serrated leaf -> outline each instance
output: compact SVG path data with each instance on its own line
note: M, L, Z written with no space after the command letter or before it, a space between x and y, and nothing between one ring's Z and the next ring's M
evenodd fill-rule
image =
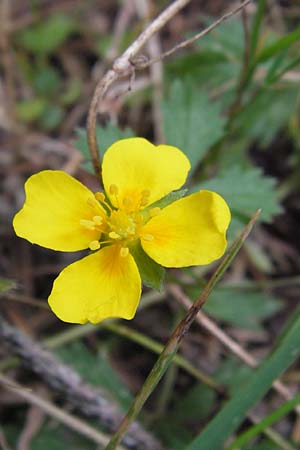
M161 290L164 278L165 273L165 269L148 256L144 251L141 246L139 242L138 242L129 249L134 258L137 265L143 282L146 286L154 289Z
M251 217L257 209L262 208L260 219L265 222L270 222L273 216L281 212L281 207L276 197L275 180L268 176L263 176L259 168L255 168L241 169L238 165L223 172L219 176L202 183L192 190L206 189L214 191L220 194L228 203L234 217L240 220L242 216L247 219Z
M173 145L179 148L186 154L190 161L193 171L209 150L211 146L219 140L223 134L225 119L221 117L220 105L216 102L212 102L208 97L206 93L198 89L195 84L190 81L183 81L176 80L171 86L168 99L163 101L162 108L164 119L164 127L166 139L169 145Z
M261 146L265 147L269 145L278 132L287 125L296 107L299 96L299 91L296 86L287 88L281 90L265 89L257 94L251 103L244 108L235 119L234 126L240 135L246 137L259 140Z
M201 39L196 42L196 44L200 49L205 48L206 50L222 52L230 61L234 60L241 61L244 50L244 33L243 26L241 21L234 18L231 18L230 20L221 24L217 27L210 33ZM213 20L211 18L208 22L206 20L207 26L211 24Z
M123 130L110 123L104 127L98 126L96 128L96 135L100 150L100 154L101 160L108 147L116 141L121 139L133 137L134 135L133 131L128 127ZM85 129L79 128L77 131L78 138L74 145L81 153L85 159L84 168L88 171L92 173L94 172L92 162L91 164L90 158L91 158L88 145L86 131Z

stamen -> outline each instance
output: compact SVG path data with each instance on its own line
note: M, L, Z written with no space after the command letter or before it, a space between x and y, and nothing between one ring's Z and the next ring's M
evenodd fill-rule
M116 186L118 185L112 184L109 187L109 193L112 195L118 195L119 191L118 187Z
M151 217L157 216L160 212L162 210L158 207L153 207L155 208L150 209L149 213Z
M80 221L80 225L81 225L86 228L90 230L95 230L95 223L92 221L83 219L81 220Z
M142 206L146 206L149 201L150 194L151 194L149 190L146 189L141 192L141 198L140 205Z
M94 251L99 249L100 247L100 245L99 241L93 240L95 241L91 241L89 245L90 250Z
M128 256L129 252L129 249L126 247L122 247L120 250L120 255L121 257L125 257Z
M100 203L104 203L105 201L105 195L101 192L97 192L93 195L95 195L95 197Z
M93 218L93 222L97 225L101 225L103 222L103 220L101 216L94 216Z
M99 208L99 205L95 198L91 197L87 199L87 203L89 206Z
M104 193L100 192L98 192L94 194L96 199L110 211L112 211L112 210L110 206L107 202L105 198L105 197Z
M129 197L124 197L123 200L123 205L126 207L130 207L132 203L132 199Z
M134 226L130 227L128 227L127 226L126 231L129 235L133 235L131 236L135 235L136 230Z
M121 237L120 235L113 231L111 232L110 232L108 236L112 239L120 239Z
M142 223L143 221L143 215L141 214L136 214L134 218L135 223L138 225Z
M143 237L141 238L147 241L152 241L154 239L153 235L147 234L144 235L140 237Z

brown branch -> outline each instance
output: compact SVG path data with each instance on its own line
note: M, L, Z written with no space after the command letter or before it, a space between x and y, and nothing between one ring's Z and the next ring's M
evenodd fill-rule
M96 132L96 122L99 105L111 84L122 77L132 77L136 69L144 69L172 54L178 50L191 44L208 33L221 23L244 8L252 0L246 0L235 9L227 13L211 25L190 39L186 40L163 54L149 61L144 58L135 58L144 45L148 43L152 36L160 30L178 12L189 3L190 0L176 0L163 11L157 18L153 20L130 46L125 51L120 57L116 59L111 70L110 69L98 83L94 92L89 110L87 124L87 133L90 152L95 174L101 176L101 171L100 152L97 141Z
M150 76L153 84L152 105L152 112L154 131L155 142L161 144L165 142L165 139L163 125L163 118L161 104L162 106L163 88L163 68L162 61L160 61L156 64L150 66ZM135 0L136 8L140 17L145 19L149 24L150 20L150 4L149 0ZM151 38L147 44L147 50L151 58L156 58L161 52L161 46L159 36L156 34Z
M100 153L96 136L96 121L99 104L107 91L110 85L118 79L122 77L131 76L134 72L134 68L132 61L140 50L156 32L160 30L172 17L192 0L176 0L168 7L155 19L154 19L138 37L125 51L120 57L115 60L113 66L98 83L95 90L88 113L87 128L88 142L95 174L101 176Z
M75 370L60 362L49 352L20 331L7 323L4 319L0 317L0 338L8 345L11 352L21 358L24 364L31 370L38 375L52 388L61 393L70 404L79 412L86 417L97 419L107 430L111 432L115 430L123 415L119 408L104 391L90 386L79 376ZM139 423L135 422L130 429L129 434L123 439L123 444L133 450L162 450L162 446L151 434L144 430Z
M245 0L244 2L234 9L225 14L205 29L195 35L191 38L184 41L178 44L158 57L144 62L138 62L134 63L136 69L142 69L146 68L155 63L162 60L171 55L179 50L188 46L203 37L209 33L223 22L230 18L232 16L236 14L253 0Z
M16 382L11 378L0 373L0 383L4 388L13 392L17 396L25 400L30 404L38 407L38 408L70 428L98 444L105 445L108 439L108 438L86 423L74 416L64 411L31 390L27 388L27 387Z

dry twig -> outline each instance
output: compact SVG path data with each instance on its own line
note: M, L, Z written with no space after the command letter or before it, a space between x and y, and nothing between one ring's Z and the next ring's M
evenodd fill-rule
M190 0L175 0L172 4L163 11L157 18L152 21L138 37L114 63L112 69L107 72L97 85L90 105L87 123L88 142L95 173L97 175L101 176L101 169L99 153L99 149L96 137L96 121L99 105L111 84L122 77L132 77L136 69L143 69L169 56L178 50L191 44L211 31L221 23L238 12L248 4L252 0L246 0L235 9L227 13L204 30L197 34L192 38L184 41L161 55L149 60L144 57L135 58L140 50L147 44L154 34L158 32L167 22L175 16L175 14L188 4Z
M61 393L70 404L84 416L97 419L108 431L114 431L119 423L123 415L119 408L107 394L99 389L94 388L85 382L74 370L58 361L52 354L40 346L27 336L9 324L2 318L0 318L0 337L9 347L12 353L22 358L23 363L31 370L38 375L52 388ZM160 444L151 434L144 430L139 423L135 422L132 425L128 434L124 439L123 444L129 448L135 450L161 450L162 448Z
M68 426L68 427L81 434L93 441L104 446L107 443L108 439L107 437L86 423L72 415L64 411L35 393L26 387L16 382L9 377L8 377L0 373L0 383L3 387L12 391L16 396L20 397L32 405L34 405L54 418ZM117 450L125 450L120 448Z

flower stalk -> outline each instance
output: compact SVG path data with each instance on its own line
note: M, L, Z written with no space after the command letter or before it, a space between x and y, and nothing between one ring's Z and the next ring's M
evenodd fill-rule
M175 329L170 338L150 372L143 385L132 404L127 414L122 421L105 450L115 450L132 422L137 416L144 404L155 388L166 371L178 349L180 343L188 331L198 312L206 302L211 292L217 283L231 264L251 231L254 224L258 218L261 210L257 210L241 234L232 245L227 255L220 264L210 278L197 299L191 307L184 318L180 322Z

